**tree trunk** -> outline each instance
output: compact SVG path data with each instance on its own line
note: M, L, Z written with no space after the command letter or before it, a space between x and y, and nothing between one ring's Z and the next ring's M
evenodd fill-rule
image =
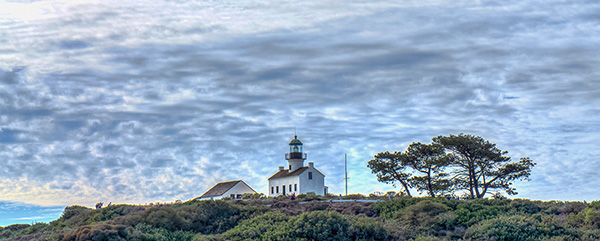
M472 198L476 197L475 196L473 188L473 171L470 167L469 172L469 185L470 197Z
M401 183L403 186L406 192L409 197L412 197L412 194L411 196L409 188L406 182L402 181L401 182Z
M428 186L429 192L431 197L435 197L435 194L433 190L431 178L431 168L428 168L427 176Z
M479 182L477 177L476 179L476 173L474 169L473 171L473 180L475 193L477 198L481 198L481 195L479 191Z

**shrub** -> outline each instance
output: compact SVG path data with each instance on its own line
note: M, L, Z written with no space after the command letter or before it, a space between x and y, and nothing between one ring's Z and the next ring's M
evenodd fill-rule
M550 239L555 240L579 240L576 233L555 226L542 223L541 220L545 219L543 216L538 214L539 215L527 216L519 215L507 216L503 216L483 221L467 229L465 236L465 238L492 240L521 240L525 241L532 240L546 240Z
M357 202L355 203L351 203L348 205L343 205L339 208L341 208L341 214L348 215L363 215L368 217L372 217L374 214L373 210L370 205L363 203Z
M69 206L65 207L65 208L62 215L61 214L61 219L68 219L77 216L79 216L84 213L88 213L92 211L91 209L86 207L77 205L72 205L74 206Z
M46 223L36 223L30 226L26 229L25 229L23 233L26 234L30 234L37 233L45 231L48 227L49 225Z
M223 201L218 200L216 201L194 201L181 206L176 211L183 219L185 225L180 228L184 231L192 231L196 233L213 234L222 233L236 226L240 218L240 209Z
M398 221L405 229L404 231L408 233L413 233L409 236L415 236L422 233L432 234L437 235L439 231L453 226L454 224L455 216L443 215L450 210L446 205L439 203L432 202L428 200L424 200L414 205L409 206L402 210L398 211Z
M357 199L361 200L366 199L368 198L364 195L360 194L349 194L341 197L343 198L341 199Z
M600 209L600 200L596 200L591 202L587 205L591 208L598 209Z
M446 239L442 239L434 236L420 236L415 239L411 239L411 240L418 241L443 241Z
M262 193L245 193L243 194L242 195L242 199L259 199L264 198L265 195Z
M582 211L584 216L584 220L585 224L596 228L600 228L600 211L594 208L587 208Z
M494 204L499 204L505 200L492 200L479 199L475 200L466 202L464 201L459 204L454 212L457 216L457 223L468 227L483 220L485 220L497 217L502 211L499 209L503 206Z
M348 230L351 224L341 215L336 212L318 211L307 213L291 218L288 222L287 231L287 237L296 240L300 239L313 240L349 240L349 234Z
M312 202L308 203L302 204L302 208L303 206L306 212L319 211L326 210L329 206L330 204L327 202Z
M238 225L234 228L229 230L221 235L225 238L229 240L265 239L269 237L274 237L283 236L283 233L279 233L278 230L281 230L288 220L287 216L281 213L277 212L269 212L262 215L243 221Z
M169 231L174 231L181 230L184 224L184 220L180 217L174 209L168 207L166 208L155 208L151 209L144 213L143 218L143 222L155 228L165 229Z
M531 214L535 214L541 211L541 207L536 203L532 201L528 200L519 199L515 199L510 202L511 211L519 213Z
M373 204L373 208L375 215L383 218L384 220L389 219L396 219L398 210L402 209L406 207L417 203L420 199L414 198L402 197L395 200L384 202L378 202Z
M192 241L226 241L228 240L218 234L214 235L208 235L200 234L201 233L197 234L192 238Z
M183 241L192 240L195 234L193 232L179 231L181 230L175 231L169 231L165 229L159 228L152 228L151 226L143 224L136 225L134 234L129 235L129 239L149 240L156 241Z
M579 202L567 202L551 201L549 202L541 203L541 207L543 208L545 213L549 214L568 215L572 213L576 214L580 212L587 207L587 205L583 203Z
M119 225L97 224L95 225L89 225L80 227L65 235L62 241L72 241L95 240L112 241L131 240L128 238L129 234L126 226Z
M32 225L26 224L15 224L4 227L5 232L6 231L18 231L26 229L30 227Z
M355 217L350 220L351 225L348 232L349 234L348 236L353 240L387 240L389 237L387 230L385 230L381 221L372 218L362 217Z
M124 216L129 216L134 213L140 213L146 210L146 207L129 205L112 205L108 207L93 210L82 206L75 205L66 207L61 217L58 219L49 223L52 230L59 230L65 228L76 228L81 226L94 224L100 222L111 220Z

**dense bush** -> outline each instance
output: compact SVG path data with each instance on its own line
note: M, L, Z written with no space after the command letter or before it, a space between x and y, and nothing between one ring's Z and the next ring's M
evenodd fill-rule
M49 241L72 240L120 240L161 241L174 240L191 241L210 240L214 241L229 240L557 240L600 240L600 201L590 203L550 201L546 202L517 199L511 200L499 199L453 200L442 198L419 198L397 197L395 200L372 203L316 201L304 202L287 198L279 200L270 198L247 200L215 201L190 201L182 203L141 206L129 205L114 205L99 209L92 209L80 206L68 206L60 218L49 223L21 224L0 227L0 240L42 240Z
M128 216L135 213L140 213L148 209L149 207L129 205L113 205L99 209L91 209L83 206L73 205L65 208L61 217L54 221L50 222L50 229L57 230L67 228L76 228L82 226L115 219L122 216Z
M270 212L242 222L234 228L224 233L221 237L227 240L247 240L251 239L264 240L384 240L388 237L388 233L383 227L383 223L375 219L364 217L345 216L331 211L312 211L296 216L290 217L278 212ZM218 237L208 237L204 236L203 239L208 240L218 240Z
M22 233L19 231L23 231L23 230L28 228L31 225L25 224L13 224L15 225L10 225L6 227L2 228L0 226L0 239L8 238L16 235Z
M290 219L287 226L287 236L293 239L308 240L344 240L344 237L348 237L348 231L350 224L342 215L336 212L318 211L305 213Z
M341 197L343 198L341 199L367 199L367 196L360 194L349 194Z
M464 226L470 226L481 221L497 217L501 212L502 206L492 205L488 200L482 199L477 199L468 202L464 202L458 205L454 212L457 216L457 222Z
M145 212L143 216L142 223L152 226L153 228L164 229L170 231L176 231L186 227L183 225L187 226L187 224L181 216L172 208L162 207L160 208L154 208L149 210Z
M234 227L240 218L240 209L229 204L223 201L198 201L179 207L177 211L185 221L185 225L181 226L182 230L206 234L222 233Z
M71 232L64 236L63 241L84 241L88 240L93 241L99 240L106 241L112 241L131 240L129 231L126 226L119 225L101 224L96 224L94 225L89 225L80 227Z
M450 208L443 204L439 203L435 203L428 200L425 200L399 211L398 214L398 221L412 227L410 229L422 233L429 233L453 227L456 216L442 215L448 212Z
M555 228L557 227L550 228L541 222L541 216L531 216L515 215L513 216L503 216L483 221L469 228L466 233L465 237L480 240L488 240L492 239L501 241L502 240L521 240L525 241L544 240L548 240L553 238L557 240L579 240L578 235L565 230Z
M449 200L442 198L432 198L428 197L424 198L418 198L403 197L389 201L379 202L373 204L373 210L375 215L381 217L386 220L392 219L396 219L398 211L407 207L418 203L425 200L432 202L444 204L452 209L456 209L456 206L462 202L455 200Z
M129 236L129 240L159 241L187 241L192 240L195 234L192 232L188 232L179 230L175 231L169 231L165 229L159 228L152 228L151 226L143 224L137 224L133 231Z
M264 239L269 239L269 237L280 237L284 236L284 234L281 227L286 225L289 218L285 215L281 213L277 212L269 212L262 215L243 221L238 225L234 228L229 230L222 235L229 240Z
M377 219L364 217L355 217L350 219L351 225L348 232L348 235L351 240L387 240L389 237L389 233L384 227L383 223Z
M242 195L242 199L258 199L263 198L266 196L262 193L245 193L243 194Z

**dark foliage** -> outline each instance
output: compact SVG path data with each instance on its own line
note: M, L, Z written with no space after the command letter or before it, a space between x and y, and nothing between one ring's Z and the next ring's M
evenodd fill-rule
M546 202L517 199L492 199L452 200L428 197L421 198L398 197L394 200L374 203L348 202L302 202L289 200L264 202L259 200L239 201L192 201L170 205L135 206L131 205L117 205L95 210L79 206L67 207L61 218L50 223L21 224L0 228L0 240L44 240L49 241L112 240L163 241L179 240L184 241L219 240L600 240L600 202L596 201L590 203L574 202ZM265 203L273 204L268 208Z
M378 181L394 185L398 184L402 185L401 193L411 197L411 187L422 193L426 192L428 196L433 197L441 196L464 190L470 199L481 198L489 194L501 197L501 191L509 195L515 195L518 191L512 186L514 181L529 180L532 168L537 164L527 157L522 158L518 161L514 161L507 155L507 151L500 150L496 145L480 137L462 133L458 135L440 136L434 137L431 144L424 144L417 142L410 144L406 150L402 152L398 151L392 152L387 151L378 153L369 161L367 165L376 176Z

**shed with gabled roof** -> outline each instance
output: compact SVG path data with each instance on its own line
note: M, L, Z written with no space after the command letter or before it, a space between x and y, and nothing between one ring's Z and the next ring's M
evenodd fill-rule
M222 182L218 183L202 195L196 198L197 199L201 200L212 199L210 200L221 199L227 197L234 199L240 199L244 193L258 193L242 180L236 180L234 181Z

